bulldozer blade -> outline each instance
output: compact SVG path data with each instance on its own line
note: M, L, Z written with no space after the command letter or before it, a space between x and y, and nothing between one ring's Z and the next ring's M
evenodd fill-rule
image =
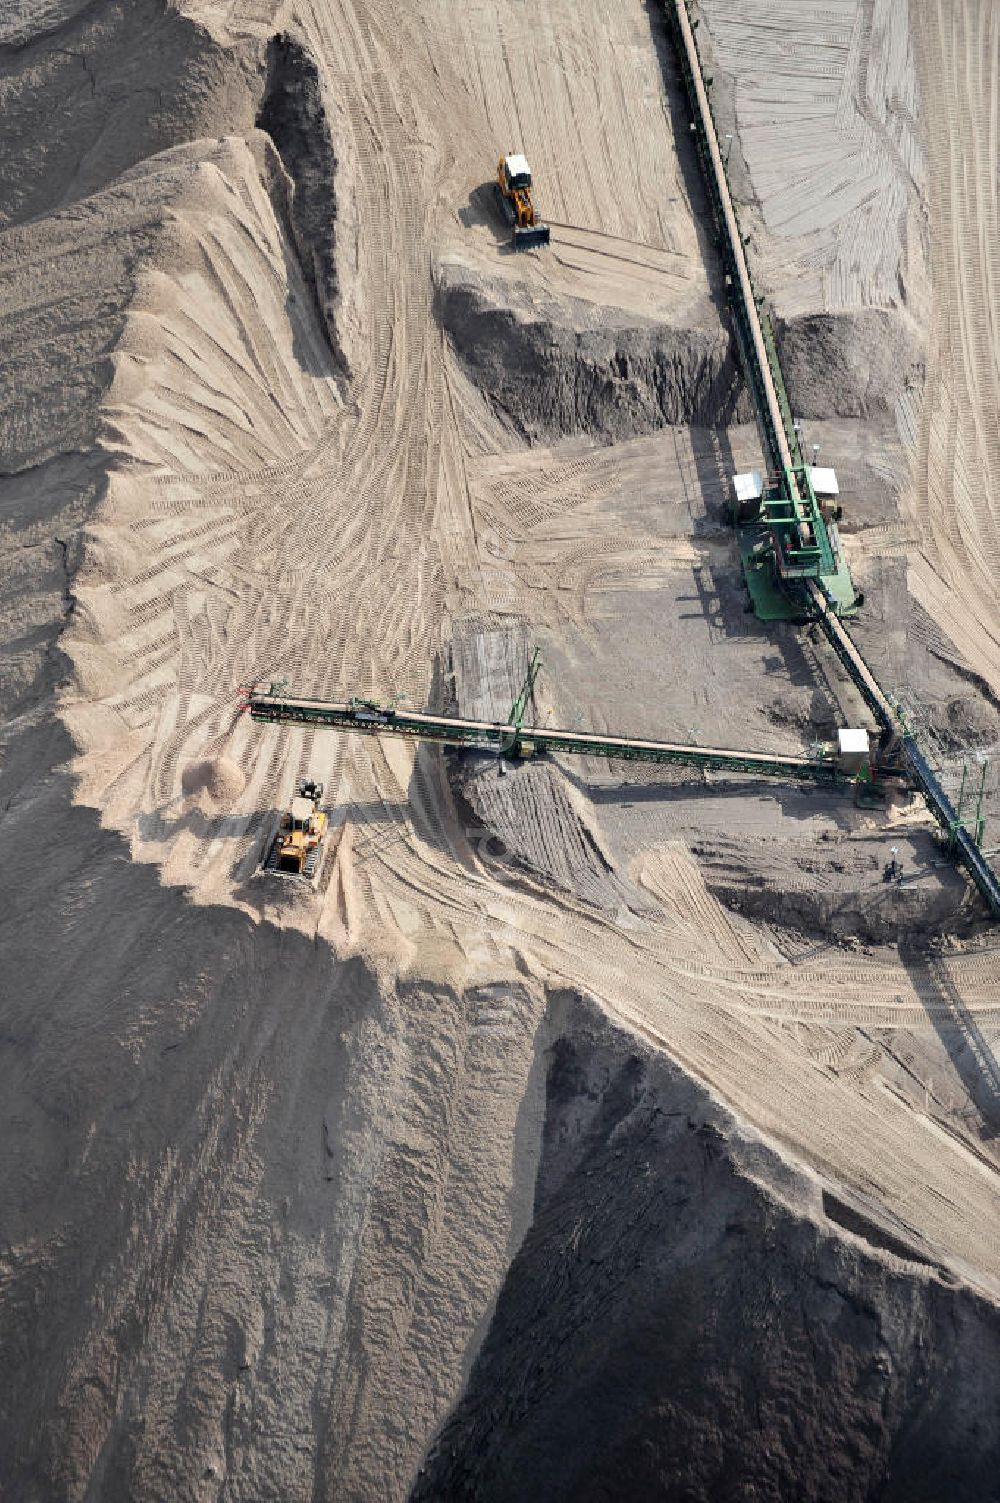
M550 241L550 226L540 224L530 227L515 227L513 234L513 247L518 250L530 249L536 246L548 245Z

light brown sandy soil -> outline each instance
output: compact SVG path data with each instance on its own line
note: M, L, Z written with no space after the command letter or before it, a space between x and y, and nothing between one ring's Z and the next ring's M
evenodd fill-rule
M460 273L569 322L580 299L595 327L716 328L695 177L664 91L665 34L642 1L421 3L238 0L169 13L180 57L214 60L185 109L143 137L114 89L82 144L60 135L49 199L10 192L2 250L11 534L17 548L5 588L9 762L2 834L19 859L4 928L19 983L6 997L9 1219L2 1246L8 1368L27 1375L6 1402L23 1497L399 1497L460 1391L531 1213L545 1110L544 1018L553 989L573 988L709 1089L803 1169L796 1214L824 1226L823 1183L936 1268L995 1299L1000 1283L995 1131L1000 967L989 945L920 956L858 945L859 912L879 907L882 939L924 920L953 919L962 892L950 871L931 867L927 821L897 817L914 888L885 893L883 823L818 795L694 789L625 811L603 796L621 768L537 769L455 792L441 758L406 746L255 727L238 710L238 685L273 676L315 694L392 693L506 710L529 642L547 655L538 704L555 721L794 748L859 711L848 687L809 643L744 617L720 509L732 467L755 459L750 430L679 427L598 446L585 432L531 450L476 387L437 319L436 290ZM873 514L851 543L874 602L870 627L880 668L911 659L893 604L907 583L968 670L997 683L989 487L972 480L995 446L990 196L963 183L951 151L996 181L987 103L997 80L987 4L922 9L913 37L922 70L961 57L929 110L925 165L915 142L916 87L902 8L832 3L830 72L846 182L808 224L768 195L767 144L736 108L767 277L790 314L892 302L902 265L918 322L932 315L926 404L909 407L918 463L910 486L897 440L827 433L879 451L852 460ZM289 228L284 168L254 120L267 38L290 27L316 60L335 153L336 328L351 375L334 358ZM325 780L334 811L333 855L318 893L273 888L254 872L273 815L305 772ZM498 150L525 149L554 235L550 254L508 255L485 193ZM775 7L705 5L723 59L757 59ZM35 88L64 88L44 36L2 61ZM796 169L825 194L833 173L828 121ZM113 8L82 54L130 58ZM885 1251L883 1263L919 1282L939 1275ZM818 889L852 916L839 925L807 900ZM960 148L942 124L962 95Z

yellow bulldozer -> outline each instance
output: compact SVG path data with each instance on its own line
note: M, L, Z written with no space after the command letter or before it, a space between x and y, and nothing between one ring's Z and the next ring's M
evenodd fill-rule
M264 863L265 872L311 881L318 875L325 837L328 829L328 815L321 807L324 789L323 784L308 778L300 783L298 791L283 814Z
M496 190L502 213L512 229L512 245L519 250L550 244L550 228L538 219L533 201L531 170L525 157L520 154L510 154L498 160Z

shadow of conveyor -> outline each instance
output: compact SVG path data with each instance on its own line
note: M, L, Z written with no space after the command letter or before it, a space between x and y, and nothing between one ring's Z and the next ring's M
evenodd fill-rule
M901 947L900 956L919 995L935 1007L928 1015L955 1069L983 1118L983 1136L993 1139L1000 1135L1000 1065L993 1047L985 1036L974 1013L969 1010L944 962L934 957L907 955Z
M610 805L622 808L650 805L684 804L707 797L719 800L770 799L780 807L783 817L803 821L811 821L822 815L846 831L852 828L852 804L841 790L804 781L784 783L734 773L730 776L714 771L708 780L698 768L678 768L679 780L675 782L622 782L614 785L590 782L569 772L563 766L562 771L596 805Z

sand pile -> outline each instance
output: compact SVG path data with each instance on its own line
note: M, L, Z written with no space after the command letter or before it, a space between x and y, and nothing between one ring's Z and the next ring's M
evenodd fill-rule
M228 757L222 756L188 764L182 771L181 779L182 791L189 796L201 796L219 807L226 807L232 804L244 790L246 783L246 776L242 768Z
M729 336L719 323L705 327L705 306L680 304L672 321L612 308L595 309L577 299L548 300L543 306L501 282L448 267L438 287L438 313L460 359L497 413L530 443L584 432L606 442L663 429L666 425L719 423L752 416Z

